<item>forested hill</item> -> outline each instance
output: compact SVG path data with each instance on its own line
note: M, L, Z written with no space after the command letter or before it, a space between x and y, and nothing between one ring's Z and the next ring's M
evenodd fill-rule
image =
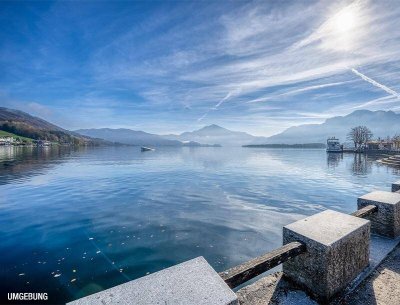
M94 145L109 144L106 141L83 136L64 129L48 122L40 118L31 115L22 111L1 107L0 108L0 130L12 133L19 136L40 140L38 139L45 140L62 144L81 145Z

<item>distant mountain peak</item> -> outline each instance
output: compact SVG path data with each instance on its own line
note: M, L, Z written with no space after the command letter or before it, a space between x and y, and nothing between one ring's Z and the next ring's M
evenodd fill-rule
M188 141L192 141L200 143L215 144L219 144L223 146L240 146L246 144L251 144L260 139L244 132L234 131L225 128L215 124L210 124L212 125L205 126L197 130L189 132L184 132L179 135L166 135L165 138L177 140L185 142Z
M161 136L155 134L147 133L143 131L138 131L125 128L120 128L116 129L110 128L93 128L91 129L81 129L74 131L80 134L91 137L103 139L108 141L112 141L132 145L157 146L180 146L183 144L179 141L166 139Z
M212 125L205 126L197 131L201 131L200 130L202 131L209 130L227 130L227 129L215 124L210 124Z
M365 109L359 109L361 110L356 110L345 116L348 117L352 116L367 115L385 114L389 114L391 115L396 114L396 113L390 110L387 111L383 110L379 110L373 111Z
M345 142L349 131L353 127L361 125L366 126L373 132L374 138L381 137L392 136L400 132L400 114L391 111L377 110L379 111L361 110L356 110L344 116L338 116L327 119L324 123L318 124L306 124L289 128L278 134L267 138L266 144L281 143L287 144L308 143L324 143L329 136L335 136L340 139L340 141Z

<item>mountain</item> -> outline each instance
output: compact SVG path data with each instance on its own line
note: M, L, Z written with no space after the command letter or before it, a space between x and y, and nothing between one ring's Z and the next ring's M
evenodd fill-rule
M256 142L261 143L266 138L260 137L256 137L244 132L232 131L214 124L213 124L191 132L185 132L179 135L166 135L163 137L171 140L188 141L193 141L203 143L215 143L219 144L223 146L239 146L248 144L252 144Z
M72 132L64 129L37 117L28 114L22 111L0 107L0 130L12 133L21 136L34 139L44 139L55 142L71 144L97 145L108 144L123 144L151 146L187 146L191 147L202 146L239 146L253 144L291 144L324 143L328 137L335 136L345 143L347 134L351 128L360 125L365 125L373 132L374 138L392 136L400 133L400 114L390 111L380 111L358 110L353 112L348 115L335 117L328 119L323 124L307 124L288 128L281 133L270 137L256 137L244 132L232 131L214 124L191 132L185 132L179 135L159 135L127 129L112 129L108 128L94 129L82 129Z
M347 135L351 128L356 126L363 125L368 127L373 133L374 138L380 137L385 138L396 134L400 134L400 114L390 111L380 111L358 110L344 116L340 116L327 119L323 124L307 124L289 128L278 134L267 138L264 144L271 144L269 143L280 144L282 143L287 144L320 143L325 143L327 138L333 136L339 138L341 142L346 142Z
M0 108L0 130L12 133L19 136L35 139L47 140L64 144L83 145L95 145L108 144L101 140L97 139L93 139L79 135L64 129L37 117L31 115L22 111L1 107Z
M161 136L154 134L148 133L141 131L137 131L129 129L122 129L101 128L97 129L81 129L74 131L77 133L82 135L96 138L100 138L105 140L110 141L133 145L164 146L181 146L184 144L179 141L166 139Z
M28 125L34 129L46 130L61 131L65 131L65 130L40 118L31 115L22 111L7 108L3 107L0 107L0 122L3 123L7 122L9 123L13 122Z

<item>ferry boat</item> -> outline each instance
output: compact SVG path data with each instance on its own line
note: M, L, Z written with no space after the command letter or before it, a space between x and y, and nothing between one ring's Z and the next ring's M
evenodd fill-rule
M156 149L142 146L141 149L142 152L149 151L153 151Z
M332 137L327 139L327 146L326 151L329 152L343 152L343 146L340 144L339 139L335 138L336 137Z

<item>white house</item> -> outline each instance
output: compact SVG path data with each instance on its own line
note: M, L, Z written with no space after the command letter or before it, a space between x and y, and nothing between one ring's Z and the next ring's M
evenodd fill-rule
M15 139L12 137L0 137L0 145L10 145L15 142Z

